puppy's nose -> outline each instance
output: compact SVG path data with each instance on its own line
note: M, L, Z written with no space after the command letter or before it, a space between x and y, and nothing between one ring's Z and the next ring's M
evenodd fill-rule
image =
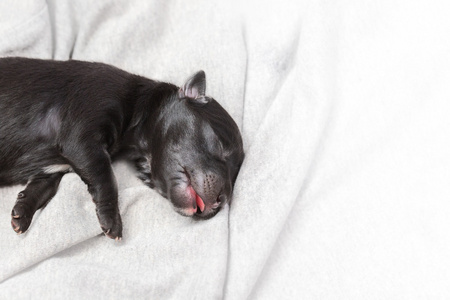
M222 194L221 194L217 197L216 203L221 204L221 203L225 203L227 202L227 198L226 195Z
M225 204L227 202L227 198L226 195L220 194L217 198L215 203L212 204L211 208L212 210L216 210L221 204Z

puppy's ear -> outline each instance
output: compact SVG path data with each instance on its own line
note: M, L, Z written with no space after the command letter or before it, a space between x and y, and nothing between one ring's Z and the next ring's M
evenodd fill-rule
M179 91L179 98L188 98L197 102L201 103L205 103L208 101L205 96L206 84L205 72L202 69L188 79L184 85Z

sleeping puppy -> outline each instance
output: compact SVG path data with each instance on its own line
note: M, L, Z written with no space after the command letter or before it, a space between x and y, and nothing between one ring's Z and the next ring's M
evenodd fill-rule
M118 240L122 238L122 225L118 205L118 192L111 162L118 158L125 158L135 164L140 178L146 184L171 201L176 211L185 216L200 218L211 218L230 200L234 183L244 158L242 140L238 127L227 112L213 99L205 95L205 73L200 71L194 75L180 88L168 83L159 82L131 74L106 64L77 61L55 61L20 58L0 58L0 185L26 184L25 189L19 193L12 211L11 225L19 235L28 229L35 211L46 205L56 193L61 179L69 170L77 173L86 185L96 207L96 211L101 228L108 237Z

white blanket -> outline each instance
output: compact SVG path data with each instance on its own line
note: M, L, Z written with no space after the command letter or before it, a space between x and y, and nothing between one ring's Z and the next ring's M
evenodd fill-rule
M208 221L196 222L175 213L168 201L141 184L127 163L116 163L115 169L120 191L120 208L124 225L124 239L119 244L102 236L88 191L76 174L64 175L58 193L45 209L37 213L28 232L18 237L10 226L10 213L21 186L0 188L0 298L13 299L301 299L450 299L450 54L450 6L446 0L316 1L263 1L240 3L221 1L134 1L2 0L0 4L0 55L100 61L152 78L180 84L193 72L203 68L207 75L207 92L227 109L241 127L247 156L238 178L232 205Z

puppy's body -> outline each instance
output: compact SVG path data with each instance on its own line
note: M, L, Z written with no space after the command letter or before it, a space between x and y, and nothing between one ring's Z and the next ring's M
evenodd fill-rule
M110 161L120 154L136 163L140 178L151 187L156 187L160 193L169 198L178 212L190 216L209 217L215 214L231 196L232 186L243 158L242 143L236 124L216 101L204 95L205 86L204 73L200 72L194 76L180 89L174 85L155 81L134 75L105 64L76 61L51 61L17 58L1 58L0 63L0 185L28 184L24 191L20 192L12 214L12 226L18 233L27 230L35 211L45 205L55 194L61 177L69 170L75 171L87 185L95 203L98 217L103 230L110 238L120 238L122 229L117 202L117 188Z
M64 152L77 151L80 141L87 140L103 145L110 155L119 150L122 145L124 132L131 119L137 97L139 81L145 81L145 79L134 77L118 69L99 64L73 61L64 62L16 59L0 59L0 167L0 184L26 183L31 177L40 174L47 166L68 164L68 158L64 156ZM146 80L146 84L153 86L154 82Z

